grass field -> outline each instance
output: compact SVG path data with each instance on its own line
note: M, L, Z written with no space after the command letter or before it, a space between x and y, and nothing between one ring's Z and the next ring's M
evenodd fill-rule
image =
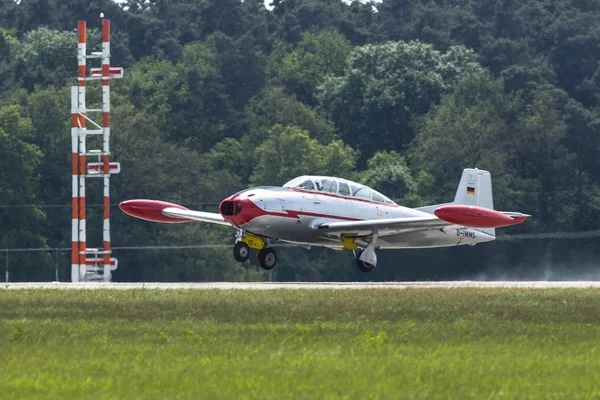
M339 399L600 399L600 291L592 289L531 290L505 289L422 289L391 290L374 289L370 290L182 291L133 290L129 291L0 291L0 399Z

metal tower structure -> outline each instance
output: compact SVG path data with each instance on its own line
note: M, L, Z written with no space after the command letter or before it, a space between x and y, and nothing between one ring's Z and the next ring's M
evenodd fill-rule
M78 86L71 87L72 187L72 244L71 277L73 282L96 280L111 281L111 271L117 269L117 259L111 257L110 221L110 175L120 173L120 163L110 162L110 80L123 78L123 69L110 67L110 23L101 13L102 29L102 51L87 54L86 41L86 21L78 20ZM86 229L86 178L102 178L104 191L103 212L103 249L87 248ZM102 109L86 109L86 81L102 80ZM102 150L86 150L86 139L87 135L102 135L103 141ZM87 59L101 58L101 68L91 68L89 77L87 73ZM89 113L102 113L102 126L92 120ZM96 157L96 162L87 162L87 157ZM88 122L92 129L88 129Z

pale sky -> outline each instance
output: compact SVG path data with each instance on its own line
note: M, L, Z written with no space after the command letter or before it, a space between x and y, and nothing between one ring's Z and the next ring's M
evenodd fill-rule
M265 6L268 8L270 8L269 5L271 2L271 0L265 0ZM125 1L126 0L112 0L117 3L121 3ZM351 0L342 0L345 1L346 3L350 3L353 1ZM360 0L358 1L364 2L368 1L366 0ZM376 0L377 2L381 2L383 0Z
M265 6L268 8L270 8L269 5L271 2L271 0L265 0ZM351 0L342 0L347 3L351 3L353 1ZM364 3L368 0L358 0L362 2ZM383 0L376 0L378 3L382 1Z

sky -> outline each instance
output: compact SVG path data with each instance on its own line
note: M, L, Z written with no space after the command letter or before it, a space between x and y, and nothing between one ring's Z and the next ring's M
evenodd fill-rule
M265 6L268 8L270 8L269 5L271 2L271 0L265 0ZM351 3L353 1L351 0L342 0L347 3ZM362 2L364 3L368 0L358 0ZM383 0L376 0L376 2L380 2Z
M272 0L264 0L265 2L265 6L268 8L270 8L269 5L270 4ZM126 0L112 0L115 1L117 3L121 3L125 1ZM353 1L351 0L342 0L345 1L346 3L350 3ZM364 2L368 1L366 0L360 0L358 1ZM378 2L383 1L381 0L375 0Z

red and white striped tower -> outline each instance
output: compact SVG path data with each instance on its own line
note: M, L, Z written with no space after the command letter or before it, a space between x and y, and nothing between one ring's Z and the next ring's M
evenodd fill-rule
M102 109L103 115L103 148L104 198L103 207L104 211L103 216L103 244L104 252L103 256L104 274L104 281L110 281L110 248L111 244L110 233L110 167L109 159L110 151L109 145L110 133L110 21L106 19L102 18L102 53L101 57L102 69L102 97L103 105Z
M78 23L78 82L79 136L79 202L78 206L79 218L78 227L79 231L78 235L79 243L79 265L78 282L86 274L86 187L85 183L86 167L86 136L85 132L86 126L86 118L85 120L86 109L86 21L80 20Z
M78 220L79 216L78 211L79 193L78 189L79 181L79 176L78 163L79 157L78 150L79 146L78 139L79 134L78 121L78 87L71 87L71 127L72 149L72 236L72 246L71 269L71 278L73 282L79 282L79 233L78 229L79 225Z
M72 281L75 282L98 279L99 272L103 272L103 280L110 281L111 271L117 268L117 260L111 257L110 218L110 175L120 173L120 163L110 163L110 79L118 79L123 77L123 68L110 68L110 22L102 17L102 51L86 55L86 21L78 21L78 85L72 88L72 125L71 129L72 141L72 262ZM103 250L86 248L86 189L85 178L103 178ZM102 80L102 109L86 109L86 80ZM103 139L103 150L86 150L86 135L101 135ZM86 64L87 58L101 58L101 68L90 68L90 76L87 76ZM93 113L102 112L103 121L101 126L88 116L88 112ZM98 162L87 163L87 156L98 157ZM86 129L86 120L96 128L90 130ZM86 258L89 253L94 258Z

